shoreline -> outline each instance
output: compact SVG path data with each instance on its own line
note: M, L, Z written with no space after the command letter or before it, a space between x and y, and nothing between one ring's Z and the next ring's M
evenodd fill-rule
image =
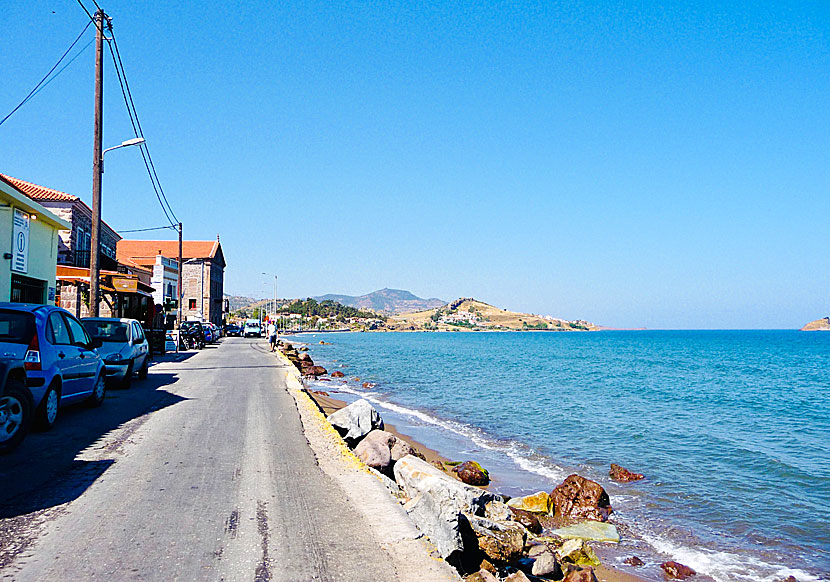
M429 462L441 466L449 476L456 477L453 473L447 470L447 463L454 462L438 451L425 445L406 433L399 431L395 425L384 422L384 430L407 442ZM604 564L594 567L594 572L599 582L646 582L650 579ZM336 411L348 405L348 403L330 395L320 393L328 391L308 388L303 390L326 417ZM483 490L489 487L482 487Z

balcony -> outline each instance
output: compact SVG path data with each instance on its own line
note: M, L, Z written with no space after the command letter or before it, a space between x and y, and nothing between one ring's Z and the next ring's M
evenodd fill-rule
M80 267L89 268L91 252L88 250L76 250L72 252L75 260L71 260L69 264L73 266ZM118 271L118 264L116 260L103 254L99 254L99 270Z

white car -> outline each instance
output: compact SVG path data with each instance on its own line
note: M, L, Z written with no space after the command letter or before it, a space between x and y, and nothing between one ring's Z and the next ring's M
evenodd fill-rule
M102 346L96 350L104 360L107 380L118 384L123 388L129 388L131 384L133 375L137 372L141 380L147 377L150 357L149 350L149 344L141 325L137 320L122 318L82 318L81 323L91 337L101 340Z
M243 332L243 337L261 337L262 333L261 327L257 321L257 323L247 322L244 327Z

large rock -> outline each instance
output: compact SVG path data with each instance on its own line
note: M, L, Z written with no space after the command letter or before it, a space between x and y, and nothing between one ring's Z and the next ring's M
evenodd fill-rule
M511 521L495 521L472 515L465 515L477 539L479 549L492 561L497 564L507 564L516 560L521 557L526 539L526 531L521 525Z
M576 524L557 529L552 533L566 539L578 539L594 541L611 542L618 543L620 539L619 533L614 525L609 523L594 521L587 521Z
M644 478L644 475L640 473L634 473L619 465L612 463L610 467L609 476L616 481L625 482L640 480Z
M639 567L645 564L643 560L636 556L631 556L624 560L625 564L635 567Z
M512 513L513 520L521 524L531 533L537 535L541 533L543 529L538 518L534 513L528 511L510 507L509 509Z
M529 578L521 571L518 571L512 574L511 574L504 579L504 582L530 582Z
M695 575L696 571L689 567L674 561L667 561L660 565L661 569L665 572L666 576L670 578L682 580Z
M585 519L590 519L598 521L607 521L609 515L612 511L608 495L599 484L576 474L572 474L566 478L564 482L555 488L551 495L551 500L554 507L556 517L576 520Z
M480 464L474 461L466 461L456 466L451 470L456 473L461 481L467 484L477 486L482 486L487 485L490 481L489 474L486 470L482 468Z
M488 571L483 569L475 573L469 575L464 578L464 582L499 582L497 577Z
M590 546L589 546L582 540L576 539L572 539L564 542L556 551L557 556L561 561L579 565L597 566L601 563L598 558Z
M550 513L552 508L550 496L547 492L541 491L531 495L520 497L514 497L507 502L510 507L536 513Z
M562 577L561 567L557 558L551 551L544 551L537 555L533 564L531 572L534 576L545 576L557 579Z
M385 474L390 475L393 463L408 454L412 454L413 450L409 444L392 434L382 430L371 430L355 447L354 452L365 464Z
M500 496L465 484L451 477L431 464L412 455L407 455L394 463L393 472L396 482L410 500L404 507L423 533L432 541L443 558L464 550L464 542L462 534L462 519L465 524L467 519L460 516L462 512L477 516L483 516L487 502L502 500Z
M597 582L597 578L592 567L588 566L582 567L571 565L565 568L563 582Z
M344 373L342 371L336 370L331 373L331 377L334 378L340 378L344 377Z
M512 509L505 503L498 501L491 501L486 504L485 509L485 517L495 521L504 521L512 519Z
M379 414L367 400L360 399L328 416L328 420L343 437L349 446L354 447L366 434L375 429L383 429L383 422Z
M324 367L316 365L309 366L303 366L302 371L303 376L312 376L316 377L319 376L324 375L328 372Z

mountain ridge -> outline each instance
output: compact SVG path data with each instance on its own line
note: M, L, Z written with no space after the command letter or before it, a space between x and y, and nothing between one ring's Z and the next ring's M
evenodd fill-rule
M406 290L398 289L385 288L359 296L353 296L342 294L328 294L312 297L316 301L332 300L347 306L363 309L369 309L381 313L391 314L425 310L446 305L447 302L437 298L431 298L427 299L421 298Z

